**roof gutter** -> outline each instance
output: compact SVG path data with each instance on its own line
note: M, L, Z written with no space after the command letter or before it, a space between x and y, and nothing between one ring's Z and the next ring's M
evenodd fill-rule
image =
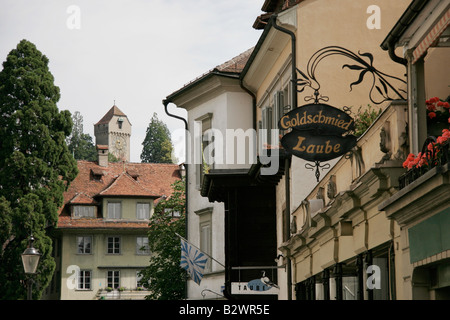
M402 64L406 66L408 61L405 58L399 57L395 54L395 50L397 42L410 25L415 19L428 2L428 0L414 0L409 6L380 45L383 50L388 51L390 58L395 62Z
M269 19L269 20L263 31L263 32L258 41L254 49L242 71L240 75L241 79L244 79L246 75L254 61L260 50L263 44L269 33L271 28L273 25L273 19Z

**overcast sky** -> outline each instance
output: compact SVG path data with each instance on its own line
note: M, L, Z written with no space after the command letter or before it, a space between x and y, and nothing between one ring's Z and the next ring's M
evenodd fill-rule
M84 132L94 137L93 126L115 103L128 117L132 124L131 149L131 162L139 162L146 129L154 112L167 124L171 133L183 126L182 122L166 116L162 102L164 98L187 83L220 64L255 46L262 32L251 27L256 17L261 14L262 0L67 0L2 0L0 11L0 62L5 61L8 53L23 39L30 41L50 60L49 67L61 92L61 98L58 104L59 110L80 111L84 120ZM185 117L186 113L172 105L168 106L171 112ZM179 137L174 137L176 145L184 144ZM177 147L178 157L183 157Z

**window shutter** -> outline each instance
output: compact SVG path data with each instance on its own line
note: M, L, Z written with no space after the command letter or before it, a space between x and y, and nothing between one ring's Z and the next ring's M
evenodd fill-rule
M282 91L277 91L274 95L274 121L273 128L278 128L278 123L281 118L284 114L284 92Z
M266 142L267 144L271 144L271 139L272 119L272 107L264 107L262 110L262 121L263 129L265 129L267 130L266 135Z

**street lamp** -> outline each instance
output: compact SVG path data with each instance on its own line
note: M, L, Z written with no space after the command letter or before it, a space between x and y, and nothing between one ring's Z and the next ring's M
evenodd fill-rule
M22 254L22 260L24 269L26 274L30 274L31 275L36 273L37 268L41 255L37 249L33 247L34 238L31 234L29 241L28 247ZM27 281L27 299L30 300L32 299L32 287L33 281L31 277Z

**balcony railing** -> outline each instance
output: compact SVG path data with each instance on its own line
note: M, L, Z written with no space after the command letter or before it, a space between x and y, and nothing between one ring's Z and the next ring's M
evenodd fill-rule
M436 167L442 166L450 162L450 150L448 141L440 146L438 150L428 150L428 144L436 142L436 138L432 137L428 137L425 142L422 149L422 154L427 154L427 158L434 160L427 161L427 165L419 167L414 167L410 169L404 174L399 177L399 188L400 190L404 188L422 176L427 172Z

